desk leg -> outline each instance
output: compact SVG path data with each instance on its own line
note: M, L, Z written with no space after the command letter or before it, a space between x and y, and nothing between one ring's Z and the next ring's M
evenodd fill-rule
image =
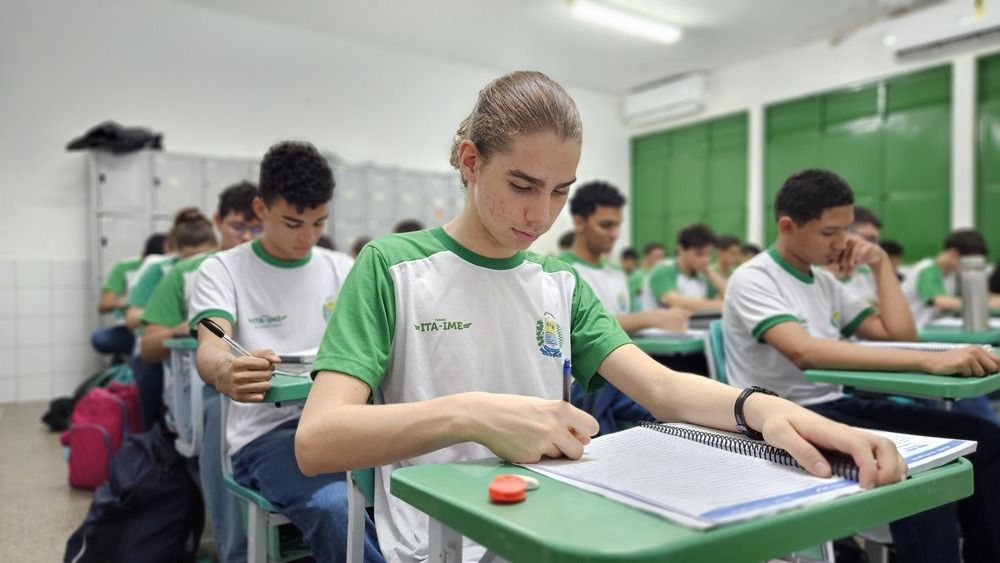
M461 535L434 518L429 518L429 562L434 563L461 563L463 546Z

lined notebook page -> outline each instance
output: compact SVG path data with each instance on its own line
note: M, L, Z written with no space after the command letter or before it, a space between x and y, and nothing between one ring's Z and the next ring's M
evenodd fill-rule
M908 350L932 352L948 351L969 346L971 344L944 343L936 342L910 342L888 341L868 341L862 340L855 343L866 347L879 348L902 349ZM992 352L993 346L986 344L982 344L977 345L988 351Z

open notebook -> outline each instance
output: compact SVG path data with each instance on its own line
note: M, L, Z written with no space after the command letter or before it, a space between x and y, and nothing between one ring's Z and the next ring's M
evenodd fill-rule
M862 346L877 348L882 348L901 349L918 351L935 352L948 351L969 346L971 344L931 342L912 342L890 341L872 341L862 340L855 343ZM988 344L980 344L979 346L988 351L992 351L993 347Z
M963 328L963 319L959 317L943 317L933 321L926 326L929 328ZM993 317L988 320L988 327L991 329L1000 329L1000 317Z
M528 469L693 528L708 528L829 500L862 491L857 482L843 477L816 478L801 469L736 451L753 449L742 443L761 444L738 434L713 430L691 425L671 423L663 426L681 430L677 435L661 429L641 426L597 438L587 446L581 460L553 459L523 466ZM892 439L906 461L911 475L938 466L975 451L976 442L871 431ZM692 431L704 432L705 436L694 439Z

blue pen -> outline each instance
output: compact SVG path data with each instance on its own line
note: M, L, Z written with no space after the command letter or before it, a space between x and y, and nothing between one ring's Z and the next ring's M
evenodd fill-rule
M566 402L570 402L571 371L572 367L571 360L567 357L563 363L562 371L563 381L563 400Z

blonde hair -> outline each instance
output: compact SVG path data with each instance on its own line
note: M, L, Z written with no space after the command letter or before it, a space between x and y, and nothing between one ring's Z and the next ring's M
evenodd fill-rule
M458 150L462 140L469 139L474 143L481 157L486 161L494 152L502 152L508 149L514 136L546 132L554 133L563 140L582 141L582 124L575 102L561 86L543 73L531 71L517 71L497 78L480 91L474 109L461 123L454 137L451 153L450 164L461 172ZM461 183L466 186L464 175Z

